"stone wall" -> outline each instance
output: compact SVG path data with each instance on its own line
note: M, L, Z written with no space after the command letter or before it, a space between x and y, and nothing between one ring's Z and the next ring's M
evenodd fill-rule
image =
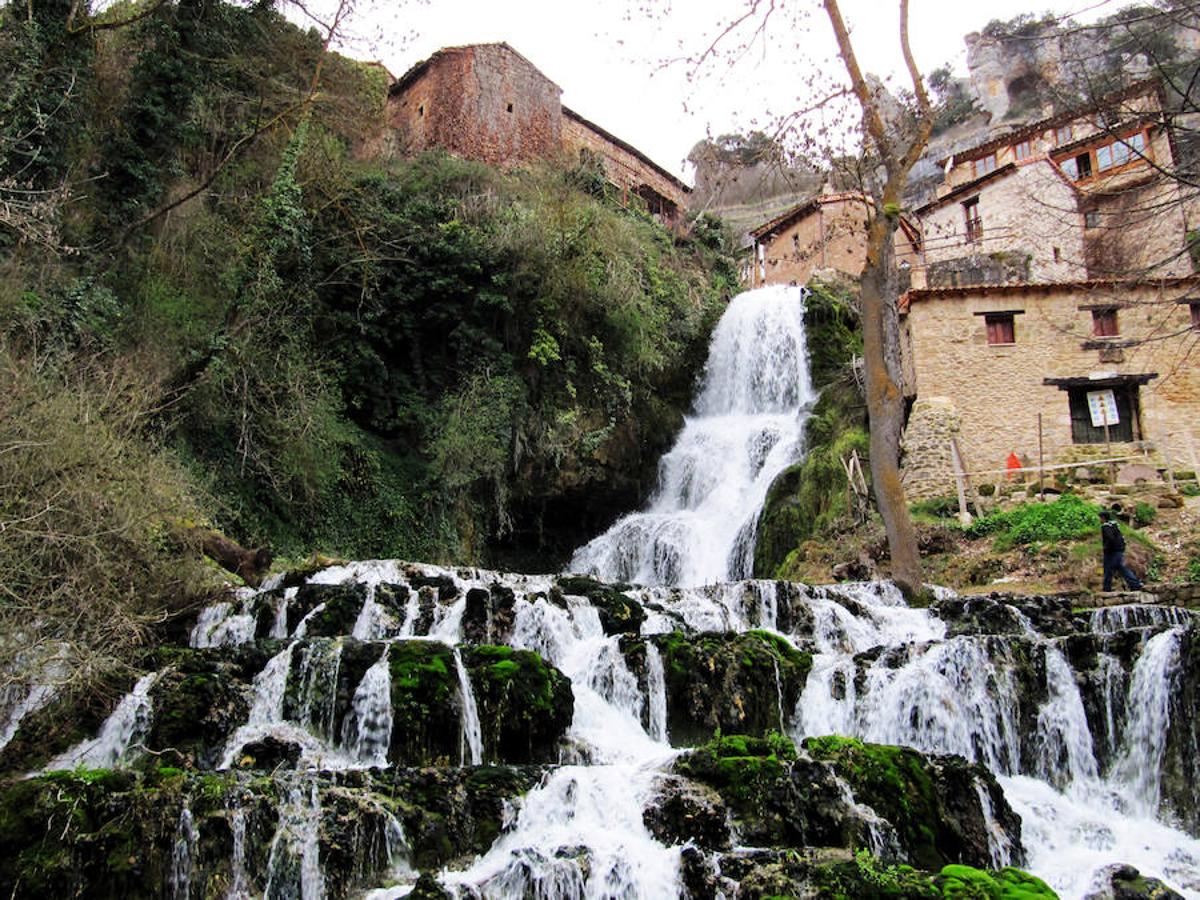
M423 64L424 69L411 72L389 99L389 122L396 131L399 145L405 152L414 153L437 145L455 154L493 164L500 164L544 158L559 153L562 143L561 90L519 54L502 43L443 49Z
M1175 301L1197 291L1200 279L1192 277L1163 283L1068 284L912 291L908 296L907 328L918 403L928 399L951 403L960 417L959 444L969 473L1003 469L1010 452L1035 464L1038 457L1038 416L1041 412L1045 463L1050 464L1104 456L1104 444L1073 444L1067 391L1044 383L1045 378L1083 378L1157 373L1157 377L1137 389L1140 435L1160 452L1168 444L1175 466L1188 467L1185 432L1200 446L1200 367L1196 363L1200 333L1189 328L1189 308ZM918 416L916 406L904 440L909 448L926 447L943 439L941 419ZM1015 344L988 345L983 312L1014 311ZM1091 336L1091 306L1118 303L1119 337L1100 341ZM1122 456L1140 452L1142 443L1113 443L1113 453Z
M651 211L662 214L668 220L675 221L687 203L687 191L679 182L650 163L636 151L572 111L564 108L563 112L561 140L562 147L574 158L578 158L582 150L602 160L608 180L623 191L645 196L645 187L667 202L674 209L655 209L654 198L648 198Z
M948 271L946 264L968 257L988 256L999 259L1001 255L1028 258L1028 279L1036 281L1063 281L1087 278L1083 236L1083 219L1078 210L1076 192L1051 161L1040 159L983 182L977 190L948 197L918 211L925 242L925 260L930 273L930 287L934 271ZM967 240L965 202L977 198L977 210L982 226L981 239Z
M961 427L959 413L952 401L944 397L923 397L914 403L903 439L902 452L903 485L909 501L954 494L956 489L951 444L951 440L958 437Z
M855 278L861 276L866 262L867 240L867 207L861 199L840 199L818 198L792 220L759 239L760 259L752 274L753 286L793 283L803 285L819 270L831 270ZM919 255L903 231L896 231L896 263L910 267L919 261Z

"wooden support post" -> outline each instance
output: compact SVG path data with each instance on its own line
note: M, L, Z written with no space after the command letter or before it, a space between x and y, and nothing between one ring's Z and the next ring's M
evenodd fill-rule
M1044 473L1043 423L1042 415L1039 411L1037 418L1038 426L1038 500L1044 500L1044 485L1043 481Z
M951 437L950 446L955 476L956 489L959 508L959 519L961 524L965 525L970 524L972 518L967 508L965 495L966 481L965 468L962 461L956 439Z

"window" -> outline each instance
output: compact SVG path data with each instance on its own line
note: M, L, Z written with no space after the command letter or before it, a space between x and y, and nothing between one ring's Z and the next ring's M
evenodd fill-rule
M1119 334L1117 318L1117 310L1114 308L1092 309L1093 337L1114 337Z
M1102 444L1109 440L1113 442L1129 442L1137 439L1136 419L1138 408L1138 391L1136 386L1120 385L1112 388L1117 412L1117 423L1106 427L1093 425L1091 411L1087 395L1105 389L1097 386L1068 387L1068 394L1073 444Z
M1073 134L1072 126L1068 124L1057 128L1055 134L1056 143L1060 146L1067 144L1072 140Z
M1081 180L1092 176L1092 165L1090 153L1082 153L1074 158L1075 167L1077 174L1074 176L1075 180Z
M1085 228L1090 229L1094 229L1100 227L1100 214L1098 210L1089 210L1085 212Z
M973 197L962 204L964 214L966 238L969 243L977 243L982 241L983 229L979 211L979 197Z
M985 314L987 341L989 345L1002 345L1015 343L1014 313Z
M418 107L418 115L419 117L423 117L424 113L424 106L422 105Z
M1138 133L1098 148L1096 152L1097 162L1097 170L1102 171L1121 166L1141 157L1145 150L1145 137L1143 133Z
M1196 330L1200 330L1200 301L1193 301L1189 304L1192 328Z
M513 105L511 102L507 104L506 109L507 113L512 113L513 111Z
M1032 149L1030 140L1026 140L1018 143L1014 146L1014 155L1017 160L1026 160L1033 156Z
M993 153L980 159L974 160L973 165L974 177L979 177L993 171L997 168L997 163L996 154Z

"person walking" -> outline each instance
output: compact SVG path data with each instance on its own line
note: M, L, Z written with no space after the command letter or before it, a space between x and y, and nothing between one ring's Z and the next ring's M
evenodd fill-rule
M1119 572L1130 591L1142 590L1142 583L1124 561L1125 541L1118 525L1108 510L1102 509L1099 514L1101 519L1101 531L1103 554L1103 591L1108 592L1112 590L1113 572Z

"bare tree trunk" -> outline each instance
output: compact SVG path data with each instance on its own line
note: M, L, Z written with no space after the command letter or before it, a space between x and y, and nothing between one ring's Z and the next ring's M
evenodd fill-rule
M905 402L900 379L898 325L888 320L896 318L895 276L891 273L894 223L877 211L870 226L868 241L868 262L861 281L861 303L867 408L870 420L870 462L873 492L885 527L891 559L892 577L910 594L921 589L923 582L917 542L900 475L899 461Z
M899 132L902 123L886 121L874 89L869 85L859 65L837 0L823 0L852 88L862 110L864 129L887 175L882 190L874 196L874 209L868 233L867 259L861 286L867 409L870 417L870 459L873 489L887 536L894 580L910 595L922 590L923 582L919 551L899 471L900 441L905 410L899 357L898 286L893 269L894 235L899 223L902 194L909 172L929 141L934 115L924 84L911 53L908 34L908 0L899 0L901 50L912 81L918 109L915 131L907 137Z

